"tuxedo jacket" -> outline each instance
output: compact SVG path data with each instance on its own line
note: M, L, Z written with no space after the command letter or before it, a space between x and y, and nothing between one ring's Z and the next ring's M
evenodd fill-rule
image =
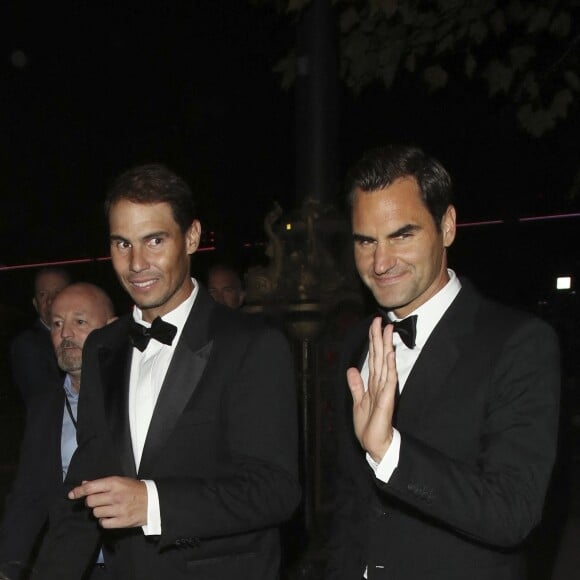
M13 341L11 345L11 365L13 378L25 404L32 398L38 395L43 396L46 389L50 387L58 391L62 389L62 384L65 375L59 368L52 343L49 329L38 318L33 326L21 332Z
M61 439L65 392L63 388L63 380L58 376L50 382L45 380L43 388L28 399L26 407L26 421L23 439L21 445L17 472L10 492L7 497L5 510L0 529L0 570L13 580L31 566L37 544L41 539L47 525L50 505L63 493L63 482L61 452Z
M400 460L388 483L379 482L366 460L365 455L353 433L352 398L345 381L345 369L362 364L367 351L369 318L354 333L345 349L338 415L339 447L335 521L329 544L328 580L360 580L366 564L369 580L512 580L525 578L520 548L528 533L539 522L556 451L559 398L559 355L556 337L550 327L538 319L483 299L466 280L461 290L431 334L409 376L396 406L394 424L401 434Z
M101 529L84 503L62 499L52 512L49 534L37 576L43 580L78 580L94 554L97 543L102 543L106 564L114 579L122 580L176 580L273 579L278 577L280 558L278 526L292 514L300 498L297 470L297 417L293 365L285 337L258 320L216 304L201 287L182 332L160 392L148 432L139 469L135 467L128 418L128 389L132 350L128 335L129 315L91 334L84 345L82 379L78 410L78 447L69 467L65 487L69 488L83 481L114 475L154 480L159 494L162 533L158 536L145 536L141 528L108 531Z

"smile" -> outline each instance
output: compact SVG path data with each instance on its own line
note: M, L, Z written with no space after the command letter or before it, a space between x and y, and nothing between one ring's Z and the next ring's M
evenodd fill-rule
M380 275L374 275L373 277L377 285L382 286L387 286L396 284L405 276L405 272L396 274Z
M147 289L153 286L157 281L157 279L151 279L153 280L140 281L136 281L134 280L130 281L130 284L135 287L141 289Z

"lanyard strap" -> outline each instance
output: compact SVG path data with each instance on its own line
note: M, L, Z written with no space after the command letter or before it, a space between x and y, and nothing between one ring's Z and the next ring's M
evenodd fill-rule
M65 403L68 414L72 422L75 429L76 431L77 427L77 422L73 414L72 408L68 397L68 395L65 391Z

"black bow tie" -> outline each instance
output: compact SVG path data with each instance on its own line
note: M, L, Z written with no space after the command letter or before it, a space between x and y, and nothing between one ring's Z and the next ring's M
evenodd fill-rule
M131 319L129 329L129 337L134 346L142 352L146 349L150 339L154 339L166 345L171 345L177 331L175 326L157 317L152 323L150 329L144 326Z
M407 347L411 349L415 347L417 315L413 315L398 321L391 321L385 311L379 308L379 313L383 319L383 325L392 324L394 328L394 332L397 332L402 341Z

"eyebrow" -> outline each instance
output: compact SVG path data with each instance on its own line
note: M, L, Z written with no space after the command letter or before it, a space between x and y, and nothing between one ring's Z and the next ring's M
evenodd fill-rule
M352 233L352 238L354 242L374 242L375 238L369 236L361 235L363 234Z
M154 238L161 237L166 237L170 234L165 231L159 231L157 232L153 232L145 235L140 238L141 241L146 241ZM118 234L111 234L109 237L110 241L121 241L131 243L130 240Z
M412 224L407 224L392 232L386 236L389 239L394 239L406 234L415 232L420 230L422 228L418 225ZM353 241L358 242L374 242L377 240L373 237L362 234L357 233L353 233L352 236Z
M412 224L406 224L406 225L391 233L387 236L390 240L409 233L413 233L421 229L420 226Z

